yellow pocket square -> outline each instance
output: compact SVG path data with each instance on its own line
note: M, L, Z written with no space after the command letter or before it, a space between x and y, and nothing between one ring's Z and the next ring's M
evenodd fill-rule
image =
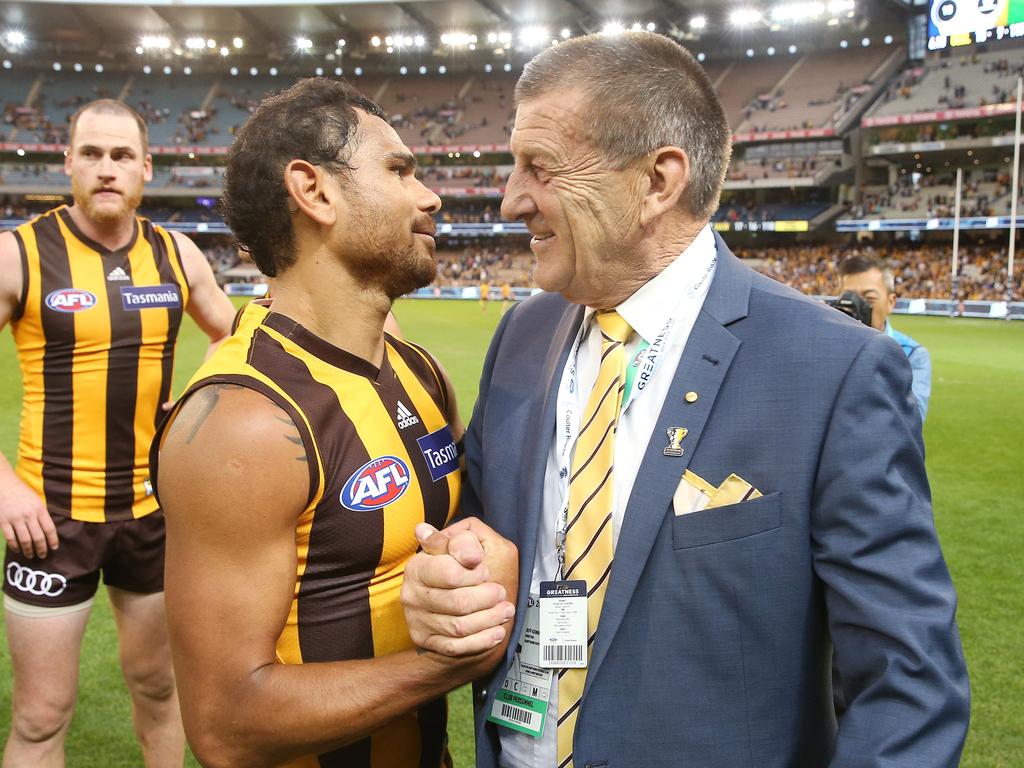
M686 470L681 478L673 497L674 512L677 516L703 510L726 506L761 497L761 492L735 474L731 474L717 487L712 485L692 471Z

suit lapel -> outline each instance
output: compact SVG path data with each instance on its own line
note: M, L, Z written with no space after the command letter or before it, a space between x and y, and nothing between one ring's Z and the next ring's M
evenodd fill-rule
M536 554L538 533L542 511L546 466L555 432L555 411L561 376L584 315L584 307L568 304L555 331L538 381L536 407L539 417L526 432L523 448L524 461L522 483L525 512L519 516L518 538L520 575L518 602L513 638L518 638L522 630L521 623L526 613L526 600L529 594ZM517 645L510 643L507 657L510 661Z
M726 375L741 343L724 325L747 315L751 274L715 234L719 258L714 280L686 344L633 486L615 552L609 584L592 653L586 688L590 687L620 626L641 574L645 567L681 476L695 452ZM666 457L662 451L669 443L667 431L671 427L682 427L689 430L681 444L684 450L683 457ZM692 404L685 401L684 392L698 392L698 399Z

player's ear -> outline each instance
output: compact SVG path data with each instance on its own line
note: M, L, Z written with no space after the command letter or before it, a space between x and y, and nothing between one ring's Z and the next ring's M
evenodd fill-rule
M293 159L284 168L284 184L289 197L289 209L294 213L302 213L316 223L323 226L330 226L334 224L336 216L330 191L327 187L327 179L321 168L301 159Z

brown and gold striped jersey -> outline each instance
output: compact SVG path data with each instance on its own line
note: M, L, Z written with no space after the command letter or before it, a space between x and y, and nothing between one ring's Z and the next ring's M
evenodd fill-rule
M380 368L329 343L284 316L256 303L248 305L239 318L235 332L197 373L180 402L205 385L227 383L246 386L264 394L289 414L301 433L310 469L310 492L305 509L296 521L297 571L290 613L277 642L278 662L289 664L375 658L412 648L399 596L405 565L418 547L413 528L421 521L442 528L455 512L460 484L458 450L446 417L449 394L434 358L416 345L385 335L386 353ZM446 757L446 706L443 697L399 718L366 739L328 754L312 756L291 765L348 768L439 768ZM155 477L157 469L157 444L152 458Z
M176 338L189 291L176 242L167 231L137 217L134 237L125 247L112 252L84 235L73 221L66 206L58 207L13 230L20 251L23 280L22 294L12 322L24 387L17 475L43 497L50 513L88 522L110 522L142 517L158 508L149 478L148 453L161 413L160 404L169 400Z

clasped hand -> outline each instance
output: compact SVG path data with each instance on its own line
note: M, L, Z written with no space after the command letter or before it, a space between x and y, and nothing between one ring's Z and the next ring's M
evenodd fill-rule
M427 524L419 524L414 531L422 549L407 563L401 597L411 638L417 647L448 657L461 657L485 654L499 658L508 642L514 615L518 583L518 552L515 545L475 518L466 518L440 531Z

